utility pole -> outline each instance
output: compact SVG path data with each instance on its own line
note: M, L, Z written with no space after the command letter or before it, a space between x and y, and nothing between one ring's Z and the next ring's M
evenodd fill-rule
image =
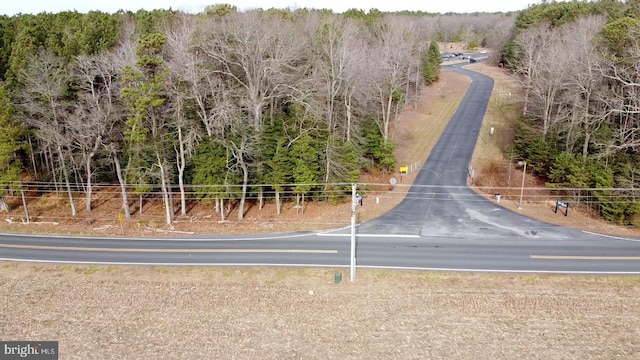
M523 174L521 187L520 198L518 209L522 209L523 196L525 181L527 165L527 162L525 161L519 161L518 164L522 166L523 166Z
M25 195L24 186L21 182L21 193L22 201L26 217L26 222L28 223L30 222L30 218L29 214L26 200Z
M351 219L351 244L350 267L350 278L351 282L355 281L356 264L355 249L355 243L356 239L355 234L355 222L356 200L356 184L352 182L352 196Z

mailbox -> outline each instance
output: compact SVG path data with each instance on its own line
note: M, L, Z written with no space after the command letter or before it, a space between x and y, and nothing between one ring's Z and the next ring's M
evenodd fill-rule
M556 213L558 212L558 208L562 208L565 209L564 214L566 216L568 215L568 211L569 203L567 202L563 202L558 200L557 199L555 208L554 213Z

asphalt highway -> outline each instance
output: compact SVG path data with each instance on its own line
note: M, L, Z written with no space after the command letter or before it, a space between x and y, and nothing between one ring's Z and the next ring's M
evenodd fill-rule
M393 210L382 216L357 226L356 258L358 267L497 272L632 274L640 274L640 239L613 237L566 228L534 220L504 208L478 195L466 186L469 164L493 87L493 79L465 69L459 64L446 67L470 77L472 82L464 98L414 182L407 197ZM230 237L151 239L39 236L0 234L0 260L109 264L186 265L344 267L350 266L350 228L327 231Z

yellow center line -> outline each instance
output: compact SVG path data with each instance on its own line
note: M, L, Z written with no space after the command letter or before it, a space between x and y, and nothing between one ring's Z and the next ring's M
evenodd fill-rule
M549 255L530 255L530 259L539 259L562 260L640 260L640 256L571 256Z
M111 252L132 252L167 253L306 253L329 254L336 254L338 250L312 250L290 249L161 249L121 248L101 248L79 247L46 246L26 245L0 244L0 248L30 249L41 250L53 250L76 251L88 251Z

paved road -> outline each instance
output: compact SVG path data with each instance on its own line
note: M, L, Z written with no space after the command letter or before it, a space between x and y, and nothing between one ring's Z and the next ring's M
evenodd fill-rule
M521 216L479 196L466 186L467 170L493 86L492 79L480 74L462 69L460 65L452 65L450 69L464 73L473 80L462 102L417 177L406 199L389 213L357 227L358 240L356 254L358 266L481 271L640 274L640 240L609 237L556 226ZM0 235L0 258L37 261L137 264L168 264L324 266L337 267L350 265L350 229L336 231L279 234L257 237L234 237L161 239L107 239Z
M447 126L412 186L406 199L391 212L373 221L361 226L360 233L378 233L415 234L422 236L463 236L472 237L489 235L493 238L510 238L515 237L538 238L548 237L559 238L571 238L575 236L575 232L556 226L534 220L512 212L486 200L467 187L468 168L474 149L493 87L493 82L491 78L475 72L464 70L461 66L467 64L459 64L447 68L464 74L472 78L472 83L458 109Z
M445 270L520 272L601 273L640 274L640 244L637 240L609 238L588 234L575 239L532 239L524 237L497 238L487 235L473 237L439 236L420 236L368 235L362 234L358 239L356 255L358 267L380 267ZM272 235L268 238L204 239L109 239L3 235L0 239L0 259L57 262L115 264L224 265L314 266L347 267L350 260L349 236L332 233L309 233Z

